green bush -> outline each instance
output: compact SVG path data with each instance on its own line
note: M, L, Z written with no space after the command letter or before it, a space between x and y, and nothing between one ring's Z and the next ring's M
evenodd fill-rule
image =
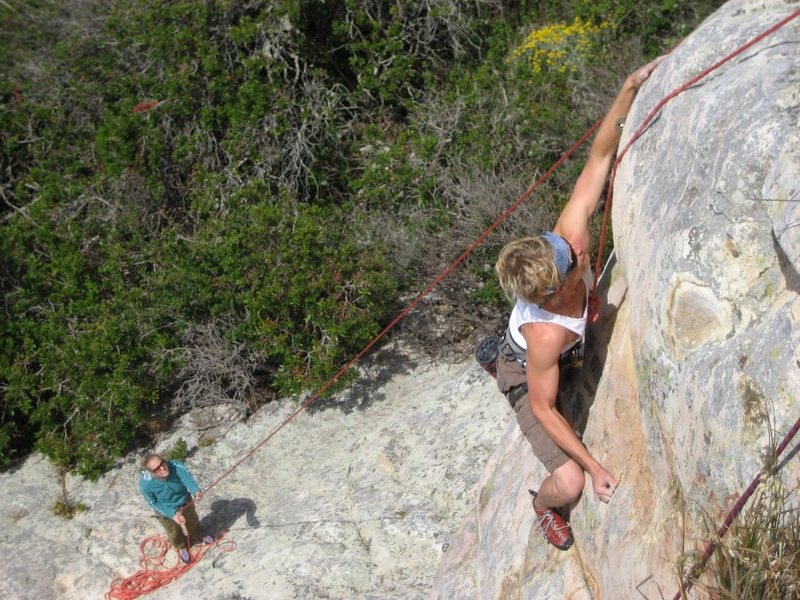
M185 461L188 455L188 447L186 442L183 438L179 438L174 444L170 450L166 454L166 460L172 460Z
M384 274L387 268L379 244L361 246L352 230L341 225L348 217L336 207L308 206L286 200L250 205L208 224L191 243L187 243L171 252L175 264L163 281L163 296L172 295L197 319L222 319L232 317L236 324L228 333L231 340L245 342L264 358L263 368L270 373L271 384L282 393L297 392L332 375L345 360L373 337L378 331L377 315L385 315L394 302L395 292L393 282Z

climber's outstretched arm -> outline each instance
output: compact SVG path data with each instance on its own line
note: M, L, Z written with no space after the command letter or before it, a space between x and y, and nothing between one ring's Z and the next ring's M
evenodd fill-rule
M588 160L576 182L571 195L559 218L554 231L580 247L587 248L589 243L588 232L588 223L598 204L608 175L611 164L619 143L621 132L621 124L627 115L638 90L665 56L661 56L636 70L627 77L600 126L593 142Z

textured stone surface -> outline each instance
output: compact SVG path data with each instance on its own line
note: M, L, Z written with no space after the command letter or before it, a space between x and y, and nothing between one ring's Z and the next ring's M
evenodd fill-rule
M800 387L798 352L800 227L800 196L798 119L800 112L800 54L796 51L800 24L797 19L725 65L665 106L656 121L623 162L617 181L614 221L621 268L630 286L630 335L634 353L643 426L654 444L658 438L674 455L670 460L676 491L706 503L726 496L757 471L770 426L781 432L797 418ZM730 2L678 47L639 98L628 122L639 122L659 98L678 86L689 73L708 65L708 48L724 55L796 9L798 3L772 2Z

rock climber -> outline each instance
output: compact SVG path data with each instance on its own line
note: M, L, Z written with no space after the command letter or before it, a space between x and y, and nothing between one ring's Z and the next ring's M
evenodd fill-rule
M547 542L565 551L573 544L573 534L560 509L576 501L583 491L586 471L591 478L593 490L601 501L608 503L618 484L618 479L588 451L556 406L560 378L559 357L584 340L588 314L589 294L593 281L590 265L590 241L589 221L600 200L621 135L622 126L638 90L662 60L663 56L637 69L627 77L598 130L585 165L553 230L536 237L526 237L512 241L501 250L495 268L501 287L514 305L497 363L497 385L512 405L519 425L537 457L549 472L536 491L531 490L537 521Z
M178 552L182 562L188 564L191 560L187 538L193 543L201 542L207 546L215 542L212 536L203 533L195 507L195 501L202 500L202 492L193 476L182 462L175 460L165 460L159 454L151 453L143 457L139 487L142 494L149 504L157 513L157 518L164 528L168 539Z

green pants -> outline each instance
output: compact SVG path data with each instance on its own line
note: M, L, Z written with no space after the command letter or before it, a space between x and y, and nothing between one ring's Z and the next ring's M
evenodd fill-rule
M169 541L174 547L178 549L186 547L186 540L183 532L181 526L172 519L162 516L156 516L164 528ZM183 509L183 514L186 520L186 525L192 544L200 542L204 536L193 502Z

